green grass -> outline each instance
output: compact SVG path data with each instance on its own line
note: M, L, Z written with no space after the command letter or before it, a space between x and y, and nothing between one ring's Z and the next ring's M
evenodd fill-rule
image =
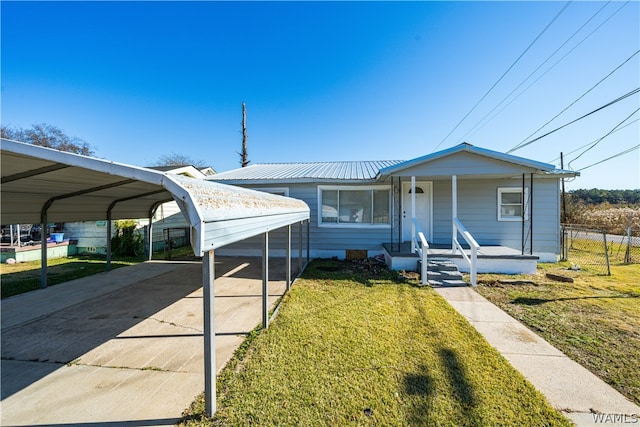
M519 320L559 349L611 385L635 403L640 404L640 315L640 264L612 266L612 276L604 276L588 271L567 271L567 263L540 264L538 274L530 276L519 276L536 283L532 285L503 285L497 282L498 275L479 275L478 292ZM546 271L574 278L574 283L555 282L545 278Z
M305 271L304 275L284 298L277 318L266 331L254 331L218 377L217 413L213 420L205 418L203 396L199 397L185 414L184 425L386 425L443 425L460 426L531 425L542 426L571 425L564 417L548 405L545 399L486 342L471 325L430 288L421 288L405 281L393 272L364 265L328 260L315 260Z
M72 256L74 257L58 258L48 260L48 286L54 285L106 271L106 257L88 256ZM36 261L13 264L0 264L1 296L3 298L38 289L41 287L41 275L40 271L41 261ZM111 268L114 269L138 263L140 260L133 258L119 258L112 259Z

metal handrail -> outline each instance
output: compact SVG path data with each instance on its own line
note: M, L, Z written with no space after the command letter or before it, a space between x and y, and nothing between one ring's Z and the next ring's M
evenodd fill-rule
M412 218L412 251L418 253L420 257L421 261L421 284L426 285L428 280L427 273L427 252L429 245L425 236L421 229L419 224L416 219L417 218Z
M456 254L459 249L463 258L467 262L470 267L470 277L471 285L475 287L477 284L477 256L480 245L475 240L471 234L457 218L453 218L453 228L454 232L453 239L454 244L453 253ZM457 237L458 233L462 236L470 247L471 251L471 258L466 254L463 247L459 242Z

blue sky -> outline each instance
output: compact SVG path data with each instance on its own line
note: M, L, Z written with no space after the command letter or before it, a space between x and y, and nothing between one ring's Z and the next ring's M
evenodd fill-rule
M1 116L2 124L27 128L36 123L49 123L89 142L99 157L140 166L152 165L162 155L176 153L207 162L219 172L239 167L242 100L247 103L248 149L251 163L347 160L406 160L466 141L481 147L505 152L519 144L640 49L640 2L625 2L555 2L151 2L1 2ZM639 149L596 166L591 165L639 144L640 98L637 93L511 154L559 165L559 152L567 153L565 165L622 122L618 129L569 165L575 170L588 167L568 188L640 189L640 153ZM640 53L624 65L538 133L537 137L604 105L640 86Z

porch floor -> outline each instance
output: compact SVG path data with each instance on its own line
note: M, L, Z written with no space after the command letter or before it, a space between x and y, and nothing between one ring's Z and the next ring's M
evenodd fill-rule
M502 246L481 246L478 252L478 257L493 258L507 258L530 259L538 259L538 256L527 254L523 255L521 251L513 248ZM408 241L399 245L396 243L383 243L383 247L390 256L411 257L418 258L418 253L411 253L411 245ZM442 245L434 244L429 247L427 253L429 257L461 257L461 254L453 255L451 245ZM470 256L470 249L466 248L464 252Z
M530 274L535 273L539 257L535 255L523 254L520 250L502 246L481 246L478 252L477 273ZM406 242L401 244L382 243L385 251L385 261L391 269L398 270L417 271L419 257L417 253L412 253L410 243ZM431 245L427 252L427 258L436 258L448 260L456 264L460 271L469 273L469 267L460 253L452 254L451 245ZM465 254L470 255L470 249L465 249Z

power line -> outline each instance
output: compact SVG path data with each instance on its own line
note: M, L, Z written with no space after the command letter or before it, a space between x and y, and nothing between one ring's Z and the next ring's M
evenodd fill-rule
M592 164L577 170L579 172L591 167L595 166L615 158L629 153L640 148L640 144L637 145L626 150Z
M434 151L438 149L444 142L462 123L489 94L507 74L519 61L546 31L566 9L570 5L572 0L569 0L547 25L520 55L502 75L480 99L466 114L456 125L440 142L433 150Z
M572 154L598 141L597 139L568 152L563 153L566 155ZM639 121L640 121L640 118L632 121L616 129L611 133L613 133L617 132ZM557 157L547 162L548 163L553 163L560 159L560 157Z
M491 114L498 108L515 92L527 81L541 68L561 49L572 39L607 6L608 6L611 0L610 0L599 9L585 22L567 39L551 54L533 71L517 86L506 96L490 111L483 117L464 135L458 140L458 143L464 139L468 135L472 132Z
M521 96L533 86L561 62L592 35L598 30L612 18L624 7L631 1L627 0L598 26L588 34L579 42L566 53L530 84L513 98L504 106L483 124L480 128L484 127L487 124L497 116L516 100Z
M577 156L568 163L568 167L570 168L571 163L572 163L577 160L583 155L587 152L594 148L597 145L603 140L610 135L637 112L640 111L640 107L639 107L618 124L610 131L599 139Z
M513 148L516 149L520 146L518 145L525 143L526 141L561 115L599 85L614 73L628 62L635 56L640 52L640 50L637 50L629 57L623 62L615 68L599 81L566 107L552 118L527 137L517 145Z
M589 116L614 104L628 97L640 92L640 87L635 89L600 107L590 112L559 127L523 144L519 144L515 147L508 151L507 150L507 154L529 145L541 139L574 123Z

